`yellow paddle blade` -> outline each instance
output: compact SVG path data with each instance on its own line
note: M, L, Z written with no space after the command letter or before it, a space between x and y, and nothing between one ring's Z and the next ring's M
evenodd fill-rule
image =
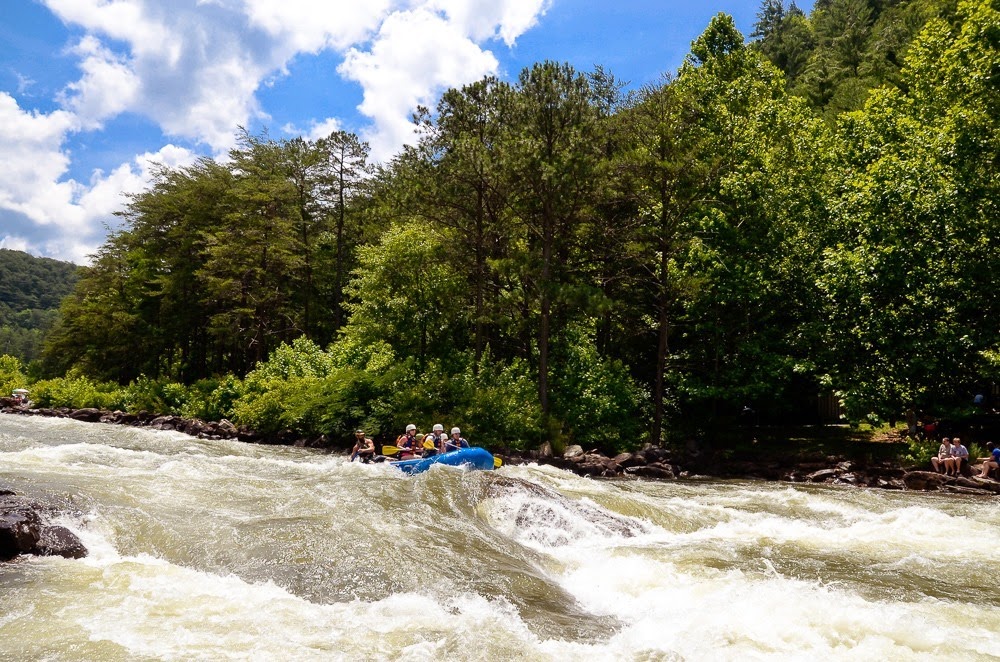
M433 442L429 440L425 440L423 443L423 448L427 449L431 449L435 448L435 446Z
M494 456L494 468L499 468L503 463L502 459L500 457Z
M382 455L393 455L399 452L401 449L397 447L393 446L387 446L382 446Z

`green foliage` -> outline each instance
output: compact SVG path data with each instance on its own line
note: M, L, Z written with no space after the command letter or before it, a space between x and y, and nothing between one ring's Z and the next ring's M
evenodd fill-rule
M938 448L939 444L933 441L910 439L908 442L908 450L904 454L902 458L903 461L913 466L924 467L929 467L931 458L937 456Z
M459 424L474 442L522 447L575 442L614 451L646 441L661 442L686 424L710 432L728 426L743 405L752 405L763 422L813 422L819 390L840 392L853 421L893 419L905 406L956 412L969 393L1000 377L1000 233L998 201L998 11L992 2L823 0L808 15L777 0L764 0L750 47L725 14L714 17L677 74L630 97L602 67L587 74L555 61L528 66L512 84L490 78L444 93L435 110L416 113L418 143L372 173L366 168L367 145L340 131L318 141L277 141L243 132L225 164L206 159L188 168L157 170L149 189L131 198L123 226L93 258L47 338L43 367L67 378L41 383L42 396L52 403L99 402L205 418L226 417L264 431L345 436L358 424L392 438L408 422Z
M75 409L86 408L94 408L112 410L127 410L127 392L114 382L97 382L77 372L71 371L65 377L39 381L32 385L30 397L35 406L45 408L67 407Z
M442 416L443 420L452 420L460 424L464 435L478 444L519 449L535 448L545 437L541 427L542 411L537 399L537 387L530 367L525 361L516 360L507 365L496 363L488 353L480 363L478 373L473 373L471 365L453 378L452 390L456 393L456 403L452 414Z
M824 272L819 280L827 295L831 315L827 338L833 354L835 380L845 386L854 411L874 411L884 417L913 403L924 409L949 407L967 397L966 390L993 371L989 359L998 337L996 288L1000 286L996 197L998 193L994 171L998 129L996 70L1000 63L995 34L1000 27L1000 14L988 3L965 3L960 7L961 29L956 31L944 21L933 21L913 44L904 74L910 90L874 94L863 111L844 118L840 138L848 148L843 169L842 200L835 217L840 239L826 248Z
M567 430L567 436L572 442L588 447L599 447L612 454L640 446L646 423L648 395L631 377L623 363L602 357L594 346L594 330L577 327L569 328L560 345L561 350L554 377L556 386L554 408Z
M28 383L28 379L24 373L21 361L17 357L6 355L0 355L0 397L9 397L14 389L19 389L27 387Z
M70 263L35 257L19 251L0 249L0 352L16 357L25 363L35 360L40 355L45 334L50 330L57 320L60 301L71 292L78 276L79 267Z

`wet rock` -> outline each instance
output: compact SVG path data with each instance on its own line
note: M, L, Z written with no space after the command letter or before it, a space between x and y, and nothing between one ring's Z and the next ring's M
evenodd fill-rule
M669 461L670 457L670 453L668 450L658 446L647 444L638 454L645 463L650 464L658 462Z
M620 468L625 469L644 464L643 460L632 453L626 453L622 453L614 457L613 460Z
M74 410L68 413L68 417L81 421L88 422L98 422L104 414L101 410L94 408L84 408L82 409Z
M584 451L582 447L578 445L571 445L566 448L563 454L563 458L571 459L579 457L584 455Z
M836 483L853 485L857 485L859 481L857 476L853 473L846 473L838 476L835 480Z
M838 469L831 469L822 469L809 474L804 478L811 482L822 482L828 479L831 479L837 476L841 473Z
M149 427L161 430L176 430L185 423L180 417L172 415L165 415L156 417L149 421Z
M40 519L37 513L25 507L15 507L7 510L0 510L0 560L9 560L23 553L28 553L34 548L40 537Z
M617 466L613 460L604 456L592 453L581 456L575 464L574 471L582 475L602 477L609 477L617 475Z
M87 554L87 550L77 536L64 527L46 525L43 518L52 512L51 508L35 501L10 493L0 496L0 561L10 560L21 554L50 555L58 555L70 558L81 558Z
M672 480L677 478L671 466L656 462L651 464L629 467L624 470L626 474L639 477L668 480Z
M947 483L954 482L954 478L934 472L924 471L912 471L905 474L902 479L903 483L907 489L921 491L931 491L938 490Z
M79 538L67 528L60 526L46 526L41 529L39 539L31 552L43 556L58 556L77 559L87 557L88 551Z

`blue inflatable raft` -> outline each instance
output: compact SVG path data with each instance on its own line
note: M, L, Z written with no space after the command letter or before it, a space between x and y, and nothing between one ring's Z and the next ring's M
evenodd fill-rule
M471 469L490 470L494 468L494 456L483 448L471 447L432 456L427 458L404 460L390 463L395 467L408 474L416 474L427 470L434 464L443 464L453 466L466 466Z

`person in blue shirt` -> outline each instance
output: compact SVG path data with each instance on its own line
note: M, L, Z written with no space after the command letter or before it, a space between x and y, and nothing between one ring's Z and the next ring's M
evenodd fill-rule
M446 452L458 450L461 448L469 448L469 442L465 439L461 437L461 430L457 427L452 427L450 438L444 441L443 447L443 451Z
M989 474L992 469L1000 469L1000 449L992 442L987 442L987 449L990 454L988 457L979 459L983 462L983 467L979 478L988 478Z

